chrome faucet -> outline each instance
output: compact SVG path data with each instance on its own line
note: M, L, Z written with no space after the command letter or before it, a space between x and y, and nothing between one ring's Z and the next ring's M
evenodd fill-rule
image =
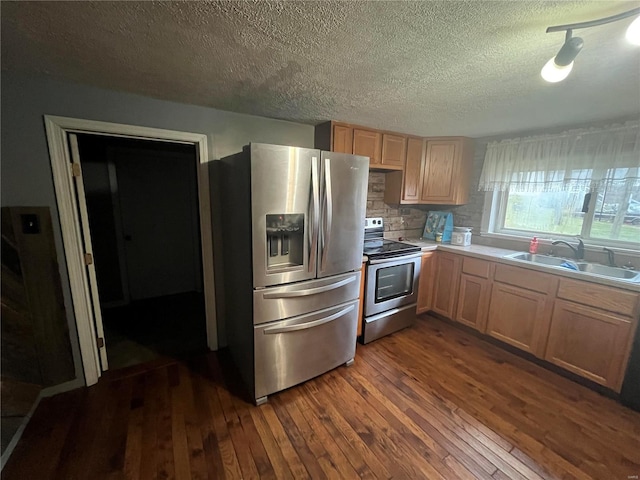
M612 267L616 267L615 260L614 251L606 247L603 247L603 252L604 250L607 254L608 258L608 265Z
M569 247L572 251L576 260L580 260L584 259L584 244L582 240L578 238L578 243L577 248L567 242L561 240L557 241L553 241L552 244L553 245L563 244Z

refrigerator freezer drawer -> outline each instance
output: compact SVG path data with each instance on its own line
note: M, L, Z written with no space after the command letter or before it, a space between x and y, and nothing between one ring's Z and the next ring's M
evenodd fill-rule
M268 395L295 385L322 374L353 359L355 355L358 301L350 302L309 314L282 321L254 327L255 369L255 396L257 400Z
M254 321L255 325L288 318L312 312L338 304L354 300L359 298L361 275L360 271L326 278L290 284L286 286L267 288L254 291L253 296Z

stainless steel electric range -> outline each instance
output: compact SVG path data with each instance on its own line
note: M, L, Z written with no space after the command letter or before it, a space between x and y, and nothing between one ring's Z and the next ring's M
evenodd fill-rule
M365 289L363 333L359 340L365 344L413 324L416 317L416 309L421 260L421 248L410 244L384 239L384 224L382 218L367 218L365 225L365 236L363 252L368 258Z

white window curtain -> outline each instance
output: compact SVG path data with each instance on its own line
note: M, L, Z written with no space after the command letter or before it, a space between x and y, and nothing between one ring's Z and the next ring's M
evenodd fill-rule
M532 192L559 191L595 191L606 185L609 188L628 188L640 186L640 122L634 121L623 124L613 125L603 128L593 128L567 131L560 134L545 135L505 140L488 144L478 190L493 191Z

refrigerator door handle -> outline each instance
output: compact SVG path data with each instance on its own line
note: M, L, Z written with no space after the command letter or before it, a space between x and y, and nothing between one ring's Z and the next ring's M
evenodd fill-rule
M327 157L324 161L324 166L325 170L324 174L325 186L325 200L326 198L325 212L326 220L323 226L323 235L321 265L321 270L326 269L326 261L327 253L330 244L332 223L332 208L333 204L332 197L331 174L331 160Z
M307 296L313 295L333 290L353 282L357 279L355 275L331 284L314 288L292 291L283 292L263 293L263 299L272 299L296 297Z
M316 267L316 263L318 243L318 234L320 215L319 201L318 158L316 157L312 157L312 166L311 170L312 186L312 198L311 207L313 210L312 218L311 241L309 248L309 264L308 271L311 272L315 271Z
M267 328L263 331L265 335L272 334L286 333L288 332L307 329L315 327L332 321L336 319L345 315L355 309L354 305L350 305L342 310L324 318L301 324L294 325L281 327L271 327Z

